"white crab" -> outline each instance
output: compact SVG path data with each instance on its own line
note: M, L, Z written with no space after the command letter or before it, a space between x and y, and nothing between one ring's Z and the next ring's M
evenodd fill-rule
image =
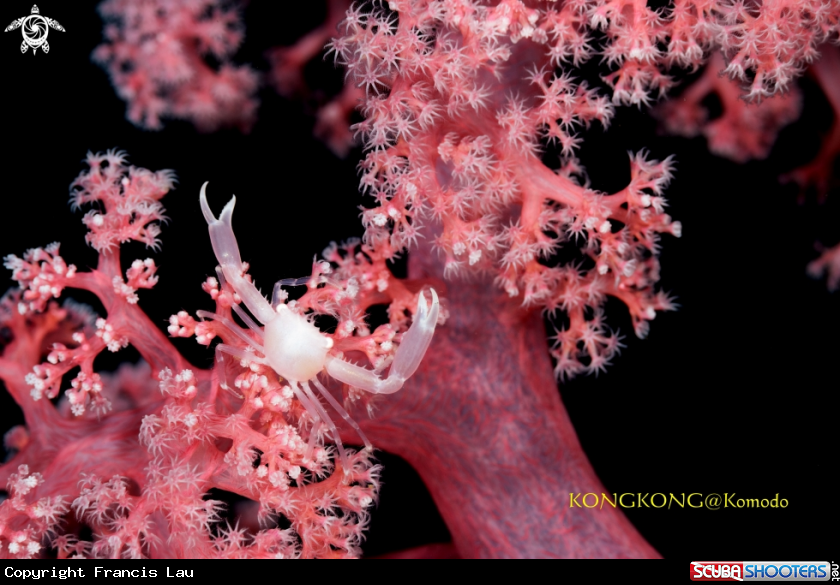
M213 249L220 266L219 275L229 283L255 318L266 326L262 329L236 304L232 308L262 342L261 347L222 316L200 310L199 315L222 321L250 347L254 347L263 357L258 357L251 351L226 344L217 344L216 350L253 363L268 365L287 382L298 399L315 420L310 436L308 453L311 453L318 427L323 421L333 437L342 460L346 462L346 456L336 428L319 399L310 387L310 382L363 440L367 449L373 448L359 427L342 406L318 380L318 374L324 372L343 383L376 394L390 394L396 392L417 369L432 339L439 314L439 301L435 291L431 289L432 303L429 309L421 293L413 322L397 349L387 378L382 379L376 373L332 355L333 340L326 336L305 317L291 310L278 295L282 281L275 287L272 304L267 301L251 281L245 278L239 250L231 224L235 195L224 207L218 219L212 213L207 202L205 182L200 193L201 209L208 224Z

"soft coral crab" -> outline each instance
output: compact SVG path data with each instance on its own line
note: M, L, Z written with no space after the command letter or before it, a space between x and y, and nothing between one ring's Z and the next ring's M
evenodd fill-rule
M325 372L335 379L356 388L376 394L390 394L396 392L417 369L431 341L437 323L440 305L436 292L431 288L431 308L420 293L414 320L397 349L387 378L382 379L374 372L331 354L333 339L325 335L306 317L287 306L279 293L285 281L279 281L275 286L272 302L268 302L245 274L237 242L231 225L235 196L224 207L218 219L214 216L207 203L205 182L200 191L200 206L208 224L213 249L219 264L219 277L230 285L256 319L265 325L263 329L235 303L232 308L254 333L261 346L230 323L230 330L263 357L249 350L223 343L216 346L217 356L226 353L243 360L269 366L288 383L294 394L315 421L310 435L309 448L311 453L319 424L325 424L333 437L342 460L346 462L346 455L335 425L311 387L310 382L362 439L369 450L373 447L357 424L317 378L318 374ZM200 315L227 322L224 316L202 311Z

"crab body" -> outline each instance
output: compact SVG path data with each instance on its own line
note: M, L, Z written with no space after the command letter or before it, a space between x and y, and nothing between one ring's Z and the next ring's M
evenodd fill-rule
M267 360L272 369L285 379L297 382L309 381L317 376L324 368L328 353L333 346L333 340L325 335L303 316L292 311L284 303L277 307L276 317L265 324L265 337L264 344Z

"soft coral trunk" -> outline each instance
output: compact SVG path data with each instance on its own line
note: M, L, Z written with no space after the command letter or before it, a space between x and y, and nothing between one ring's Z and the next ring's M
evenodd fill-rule
M524 310L490 282L479 279L469 282L451 282L445 294L451 316L444 327L439 327L425 360L402 392L386 398L373 418L361 424L377 447L405 458L421 475L451 533L457 553L463 557L658 557L657 552L646 542L621 512L609 507L601 509L569 508L569 493L607 493L584 454L559 395L552 371L543 321L538 310ZM441 268L426 248L411 254L410 278L423 280L441 272Z

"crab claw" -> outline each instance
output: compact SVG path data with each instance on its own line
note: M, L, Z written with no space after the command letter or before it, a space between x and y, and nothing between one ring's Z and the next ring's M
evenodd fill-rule
M396 375L407 380L417 369L432 339L438 319L440 304L435 289L430 289L432 299L431 308L428 308L423 293L418 296L418 307L412 325L405 334L395 354L389 377Z
M219 219L216 219L209 207L206 196L207 181L201 186L200 197L200 203L202 212L209 226L209 230L214 253L220 265L225 269L232 269L241 271L242 263L237 241L232 229L232 215L236 200L235 195L230 199L221 212Z
M431 307L428 307L423 294L419 295L417 311L414 317L414 321L409 329L404 335L401 343L397 350L387 378L381 379L373 372L362 367L333 357L328 356L326 363L327 372L337 380L368 392L376 394L391 394L399 391L407 379L415 373L431 342L437 322L440 306L438 297L434 289L430 289L432 300Z
M206 199L206 189L208 182L204 182L200 192L200 204L202 212L209 226L209 232L213 249L225 278L255 317L264 324L271 320L274 316L274 312L270 305L250 280L243 275L243 266L238 245L232 227L232 215L236 200L234 195L223 209L218 219L213 214Z

